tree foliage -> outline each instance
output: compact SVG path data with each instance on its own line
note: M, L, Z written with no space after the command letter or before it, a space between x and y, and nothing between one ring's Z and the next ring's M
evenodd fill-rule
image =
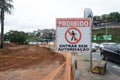
M108 14L104 14L100 16L95 16L93 17L94 21L98 21L107 22L115 22L119 23L120 21L120 13L118 12L112 12Z
M21 44L26 44L27 42L27 33L20 31L14 31L12 30L8 32L5 34L5 40L7 40L14 43Z

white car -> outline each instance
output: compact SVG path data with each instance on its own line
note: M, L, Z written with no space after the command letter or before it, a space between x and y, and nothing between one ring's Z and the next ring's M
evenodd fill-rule
M92 52L96 52L97 48L96 47L92 45Z
M96 43L92 43L92 47L93 45L97 50L99 48L100 44Z
M105 43L101 43L100 46L100 50L106 46L106 45L117 44L113 42L107 42Z

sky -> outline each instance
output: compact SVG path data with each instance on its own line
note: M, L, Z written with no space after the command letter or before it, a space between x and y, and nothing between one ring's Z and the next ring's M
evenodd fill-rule
M94 16L96 15L109 14L111 12L120 12L120 4L119 6L120 0L13 0L13 4L14 8L11 15L6 14L5 17L5 33L9 31L10 30L15 30L27 32L33 32L34 30L41 29L49 29L53 28L54 30L56 27L56 18L83 18L84 16L84 9L86 8L90 8L92 11Z

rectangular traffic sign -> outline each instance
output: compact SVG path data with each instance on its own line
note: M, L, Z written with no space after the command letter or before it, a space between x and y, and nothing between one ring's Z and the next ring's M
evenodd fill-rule
M91 20L88 18L57 18L56 21L56 51L71 52L90 52L91 48Z

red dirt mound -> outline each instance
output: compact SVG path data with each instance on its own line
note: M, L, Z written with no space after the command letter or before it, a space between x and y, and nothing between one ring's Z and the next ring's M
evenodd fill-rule
M18 46L18 45L16 46L15 44L16 47L13 47L14 46L13 44L12 47L7 47L8 48L0 49L0 80L13 80L13 79L10 78L14 78L14 80L18 80L18 79L21 80L41 80L46 76L52 71L59 66L61 66L59 65L65 61L65 58L61 55L52 51L51 49L43 47L34 46L26 45L22 45ZM16 75L17 73L17 77Z
M14 47L18 46L18 44L12 43L4 43L4 47Z
M51 51L50 49L46 48L39 47L35 46L28 46L24 45L26 46L22 46L12 47L6 48L2 50L0 50L0 71L8 70L11 69L26 68L27 68L34 65L39 64L44 64L41 66L45 66L43 65L47 63L50 64L52 62L59 61L59 63L62 58L60 58L64 56L61 55Z

